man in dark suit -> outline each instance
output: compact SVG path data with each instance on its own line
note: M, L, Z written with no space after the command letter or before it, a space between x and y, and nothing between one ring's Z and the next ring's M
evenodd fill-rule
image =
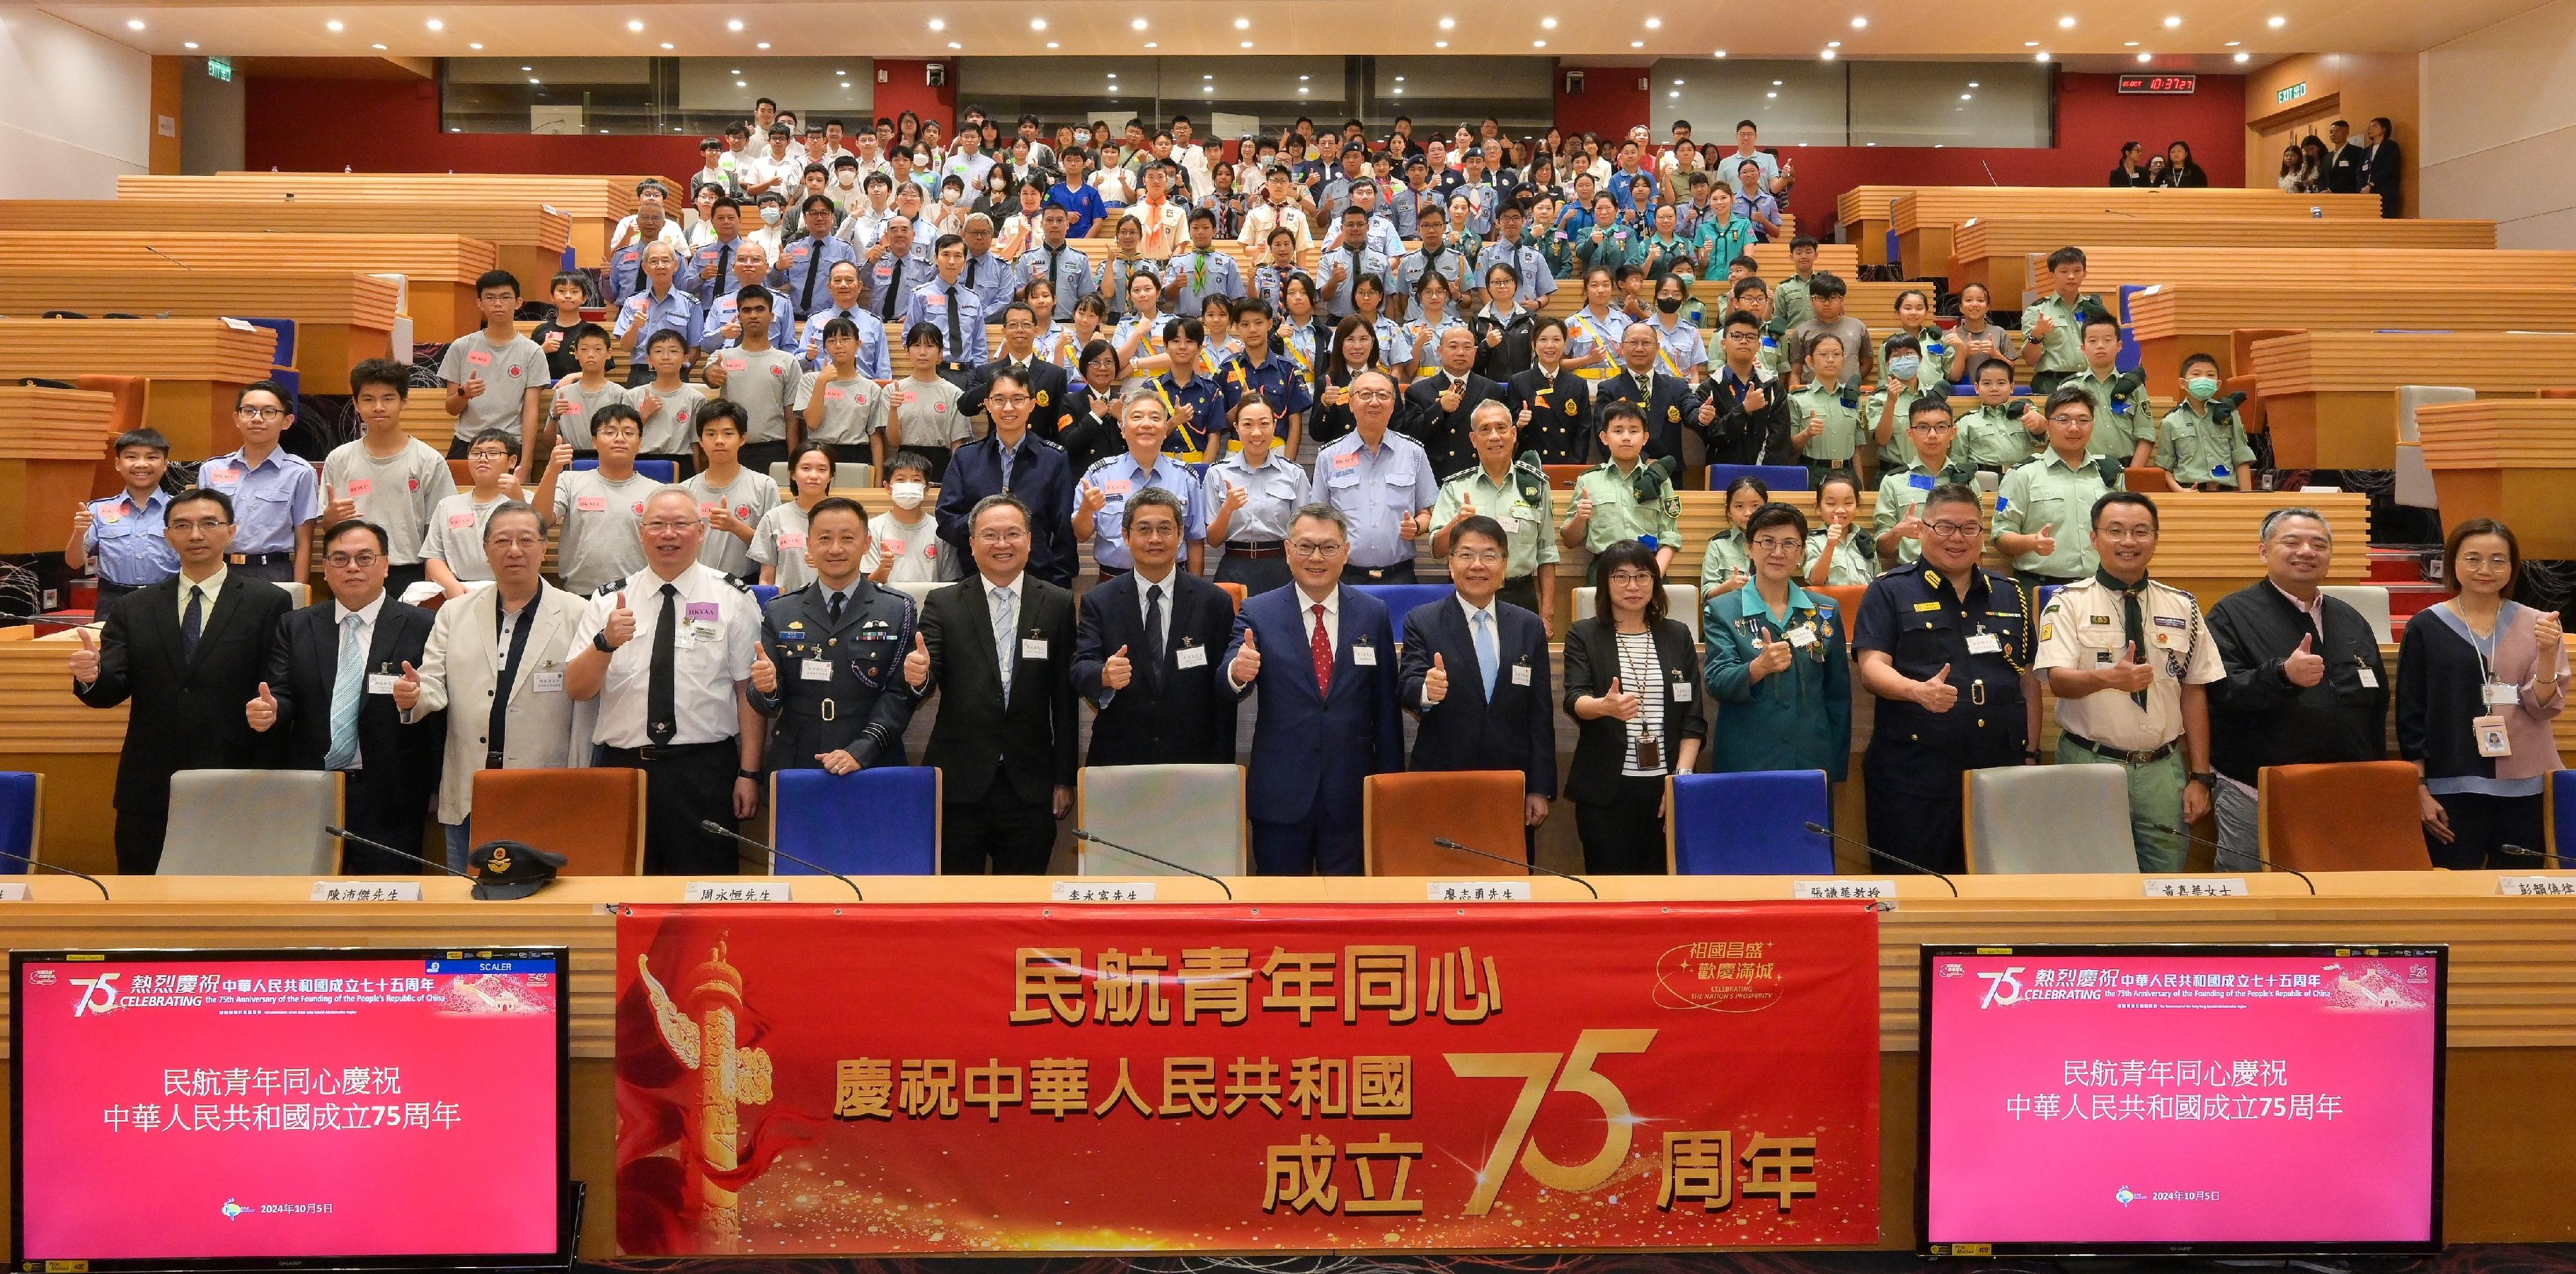
M1432 464L1435 475L1443 481L1476 465L1477 457L1472 444L1472 418L1478 403L1505 398L1505 386L1473 371L1477 349L1474 333L1464 325L1445 329L1439 337L1438 370L1424 373L1409 386L1396 429L1422 444Z
M2365 182L2368 153L2362 145L2352 140L2348 123L2338 118L2329 125L2326 167L2329 193L2359 193Z
M234 530L233 504L220 492L199 488L180 493L165 509L165 533L180 560L180 574L129 595L108 612L102 642L82 629L82 647L69 661L74 693L85 705L102 709L133 702L114 792L118 869L121 874L152 874L159 862L167 824L170 776L183 768L261 768L275 752L246 722L242 708L261 680L279 620L292 608L289 594L266 581L228 572L223 559Z
M1525 773L1525 853L1534 852L1535 828L1547 817L1557 784L1549 647L1544 625L1533 611L1496 599L1505 571L1507 543L1501 523L1479 514L1451 526L1449 564L1456 598L1419 606L1405 618L1401 702L1419 718L1410 771L1515 770Z
M1020 373L1022 385L1030 392L1031 405L1025 419L1026 429L1037 437L1054 443L1067 416L1066 393L1069 383L1067 370L1034 355L1034 342L1041 328L1032 308L1025 303L1014 301L1005 307L1002 318L1004 345L992 360L978 367L973 383L965 389L958 406L959 413L970 418L986 409L986 400L996 376L1006 369Z
M968 515L988 495L1011 494L1030 510L1033 540L1026 555L1030 572L1061 588L1070 588L1080 555L1070 526L1076 474L1063 448L1029 428L1040 378L1026 368L987 365L985 381L962 400L989 412L993 427L989 436L958 446L942 476L937 510L938 532L958 561L969 560ZM1062 371L1036 362L1056 374L1056 403L1061 404Z
M1222 589L1178 567L1186 511L1180 499L1157 487L1131 495L1122 512L1124 539L1134 559L1134 569L1088 591L1081 597L1072 674L1077 691L1097 708L1087 765L1181 764L1230 764L1235 760L1236 702L1218 690L1212 663L1231 637L1234 607Z
M344 772L344 826L361 837L415 852L422 848L425 822L444 767L445 714L432 712L407 725L392 695L395 682L420 662L435 620L432 613L390 598L385 587L390 561L385 531L370 523L350 519L333 525L325 535L323 563L332 598L291 612L281 621L269 652L267 677L243 709L251 729L282 739L287 768ZM353 874L417 874L418 865L353 842L344 846L343 867Z
M2382 217L2392 219L2402 216L2402 193L2403 165L2400 149L2393 138L2393 125L2387 117L2374 117L2365 127L2364 136L2365 148L2361 165L2363 173L2362 192L2379 194L2382 205Z
M1619 347L1620 368L1594 384L1594 408L1596 413L1616 401L1632 402L1643 415L1650 435L1642 456L1648 460L1670 457L1680 466L1683 456L1682 439L1686 429L1696 429L1698 404L1689 383L1657 368L1659 345L1652 323L1636 323L1622 336Z
M1300 508L1286 540L1294 584L1251 597L1238 615L1220 675L1237 699L1259 689L1260 702L1246 795L1256 867L1264 875L1358 875L1364 868L1363 788L1365 776L1404 769L1393 630L1384 604L1339 584L1349 552L1348 521L1330 505Z
M1028 507L1010 494L984 496L967 519L977 574L931 594L924 605L914 651L905 658L905 679L916 695L945 694L923 760L943 772L942 874L983 874L988 858L995 874L1043 874L1049 865L1057 822L1070 808L1078 761L1073 682L1066 669L1075 640L1073 597L1026 570L1030 544Z

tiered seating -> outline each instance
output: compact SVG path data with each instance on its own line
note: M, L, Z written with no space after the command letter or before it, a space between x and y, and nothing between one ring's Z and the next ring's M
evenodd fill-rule
M1861 263L1872 265L1893 264L1887 245L1894 201L1917 188L1908 186L1863 185L1850 188L1837 197L1836 219L1842 241L1856 246Z
M89 497L93 474L112 428L112 397L105 392L0 385L0 554L60 552L75 509Z
M166 233L144 237L125 233L59 232L0 241L0 276L33 269L61 268L66 261L118 273L229 270L281 275L379 273L403 275L407 285L407 312L414 320L419 341L448 341L480 325L474 304L474 280L497 266L497 251L490 242L456 235L388 234L381 235Z
M1949 274L1956 226L1973 218L2027 217L2040 219L2100 215L2176 219L2205 224L2252 216L2309 216L2312 208L2322 218L2378 219L2382 207L2376 195L2293 195L2273 189L2234 188L1972 187L1916 187L1893 196L1889 226L1898 235L1902 262L1908 278Z
M2423 406L2415 414L2426 467L2432 471L2446 525L2480 517L2498 518L2513 527L2525 557L2548 559L2576 557L2576 501L2568 498L2576 482L2576 399L2484 398L2474 401Z
M198 200L0 200L0 231L18 237L73 231L158 236L174 232L256 234L456 234L493 243L499 268L515 273L531 298L541 296L547 279L560 270L572 220L561 212L535 202L358 203L269 200L260 201Z
M2183 356L2206 352L2218 359L2223 377L2239 374L2230 338L2237 330L2260 328L2347 330L2439 327L2465 330L2540 329L2576 330L2576 289L2504 282L2472 289L2427 289L2417 285L2367 287L2323 279L2312 288L2207 282L2156 286L2129 294L2128 318L2150 385L2169 394ZM2420 224L2393 220L2388 226Z
M239 445L231 423L237 389L271 374L277 341L274 331L215 319L107 320L52 320L0 318L0 365L12 374L70 381L79 375L149 375L153 383L145 423L171 439L177 460L195 460L223 453ZM55 526L68 528L69 510L62 510ZM95 461L100 453L93 449L86 458Z
M183 271L118 268L103 272L77 262L57 261L0 272L0 314L30 316L61 309L96 315L112 312L199 317L250 316L287 318L297 323L295 365L307 393L348 394L348 369L363 359L389 356L402 286L392 280L365 274L286 274L232 267ZM158 371L157 362L120 371Z
M1948 281L1954 289L1973 281L1987 285L2000 308L2017 308L2023 292L2044 287L2045 255L2070 244L2089 254L2113 247L2153 247L2187 249L2268 249L2285 248L2494 250L2495 222L2470 220L2366 220L2260 216L2176 219L2093 215L1975 218L1954 228ZM2088 275L2088 290L2102 286Z
M2476 389L2481 396L2534 396L2542 389L2566 383L2576 352L2576 333L2405 333L2350 331L2303 331L2253 342L2251 373L2259 380L2277 463L2283 467L2388 469L2394 466L2397 437L2395 389L2405 385L2455 385Z
M2576 286L2576 252L2440 249L2208 248L2112 247L2088 251L2086 290L2112 299L2125 286L2215 283L2293 290L2316 286L2419 287L2429 292L2454 283L2472 291L2490 286Z
M237 172L210 176L122 176L117 181L118 198L272 202L292 195L297 202L363 203L373 205L436 205L479 203L534 203L559 212L570 219L570 244L581 266L601 266L616 222L635 211L634 187L645 177L532 174ZM658 178L678 191L682 185L667 176Z

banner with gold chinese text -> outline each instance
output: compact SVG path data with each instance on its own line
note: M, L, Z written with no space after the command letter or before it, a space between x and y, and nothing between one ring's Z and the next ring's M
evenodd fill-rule
M626 1255L1734 1247L1873 1244L1878 1238L1879 1069L1876 918L1865 904L1782 904L632 906L619 919L617 1230Z

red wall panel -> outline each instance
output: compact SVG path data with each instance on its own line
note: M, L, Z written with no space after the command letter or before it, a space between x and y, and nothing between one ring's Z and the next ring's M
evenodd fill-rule
M697 135L531 135L443 132L440 125L438 87L428 81L252 79L245 85L245 166L254 170L433 172L591 173L613 175L662 174L677 182L698 169Z
M934 63L918 60L877 59L873 65L885 78L875 88L874 109L876 117L892 119L909 109L924 120L936 120L946 134L953 136L958 110L956 82L957 66L953 59L946 62L946 84L935 88L926 85L926 68Z

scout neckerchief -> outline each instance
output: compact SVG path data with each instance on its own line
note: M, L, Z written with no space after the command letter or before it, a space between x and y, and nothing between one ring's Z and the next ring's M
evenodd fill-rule
M2144 574L2133 584L2121 581L2106 570L2097 568L2096 583L2121 595L2124 636L2135 659L2144 661L2148 654L2141 597L2149 586L2149 578ZM2147 705L2148 694L2144 690L2131 693L2130 698L2142 709Z

